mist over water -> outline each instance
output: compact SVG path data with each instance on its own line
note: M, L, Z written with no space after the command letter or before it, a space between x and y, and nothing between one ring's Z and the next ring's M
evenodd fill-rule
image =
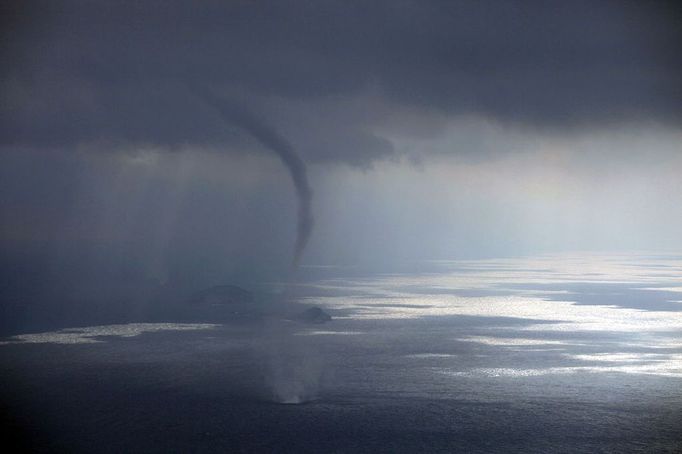
M297 336L300 327L284 322L270 322L266 328L266 350L264 357L267 362L266 384L271 388L271 397L274 402L289 405L301 404L318 399L324 377L324 359L320 356L320 352L316 343Z

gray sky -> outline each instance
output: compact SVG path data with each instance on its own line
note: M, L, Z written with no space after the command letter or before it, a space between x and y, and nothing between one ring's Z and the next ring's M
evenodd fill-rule
M680 12L671 2L439 2L435 1L329 2L189 2L28 2L4 2L0 56L0 251L4 270L19 261L53 271L112 266L161 282L190 271L208 281L243 273L285 270L289 265L296 233L296 201L290 179L275 155L236 124L229 123L189 90L189 83L205 86L223 98L238 101L289 142L306 163L313 191L314 230L302 264L374 263L380 267L395 260L512 255L564 250L681 250L682 212L682 76Z

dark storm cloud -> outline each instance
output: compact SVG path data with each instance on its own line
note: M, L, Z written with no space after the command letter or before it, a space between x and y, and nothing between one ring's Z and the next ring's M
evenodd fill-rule
M170 148L191 145L228 148L243 140L238 131L227 130L179 81L190 78L215 89L235 93L256 112L278 112L278 106L294 101L313 111L322 99L360 97L372 89L385 104L450 116L460 114L483 115L504 122L542 128L567 129L605 125L620 121L648 120L679 127L682 111L679 15L671 3L635 2L262 2L228 2L152 2L16 2L3 13L1 138L3 145L66 147L89 142L117 145L152 144ZM338 131L328 148L313 146L325 141L295 118L281 119L309 160L333 160L361 164L391 153L390 143L374 134L372 120L360 121L350 112L318 121L324 129Z

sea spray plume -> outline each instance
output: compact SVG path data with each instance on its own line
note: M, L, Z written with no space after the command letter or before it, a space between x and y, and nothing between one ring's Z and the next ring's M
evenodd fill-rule
M244 106L233 100L228 100L213 93L205 87L190 83L191 90L219 113L224 120L243 129L264 146L276 153L289 172L294 185L298 202L297 234L295 244L293 265L297 268L303 252L308 242L313 226L313 220L311 204L312 200L312 190L308 181L306 165L288 141L262 119L257 116Z
M262 346L266 349L262 356L267 358L266 379L271 391L269 398L280 404L300 404L319 399L321 388L328 377L325 371L325 363L318 340L313 336L301 336L296 324L287 323L280 320L267 320L265 325L266 341Z

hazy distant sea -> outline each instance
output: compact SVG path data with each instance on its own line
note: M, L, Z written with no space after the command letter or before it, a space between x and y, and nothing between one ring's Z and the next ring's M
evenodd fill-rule
M307 268L310 278L285 286L287 295L329 311L335 320L317 326L274 318L249 323L144 323L80 328L3 338L0 345L0 401L5 433L27 451L50 452L581 452L682 452L682 257L671 255L598 255L580 254L513 259L429 262L398 273L369 275L336 268Z

